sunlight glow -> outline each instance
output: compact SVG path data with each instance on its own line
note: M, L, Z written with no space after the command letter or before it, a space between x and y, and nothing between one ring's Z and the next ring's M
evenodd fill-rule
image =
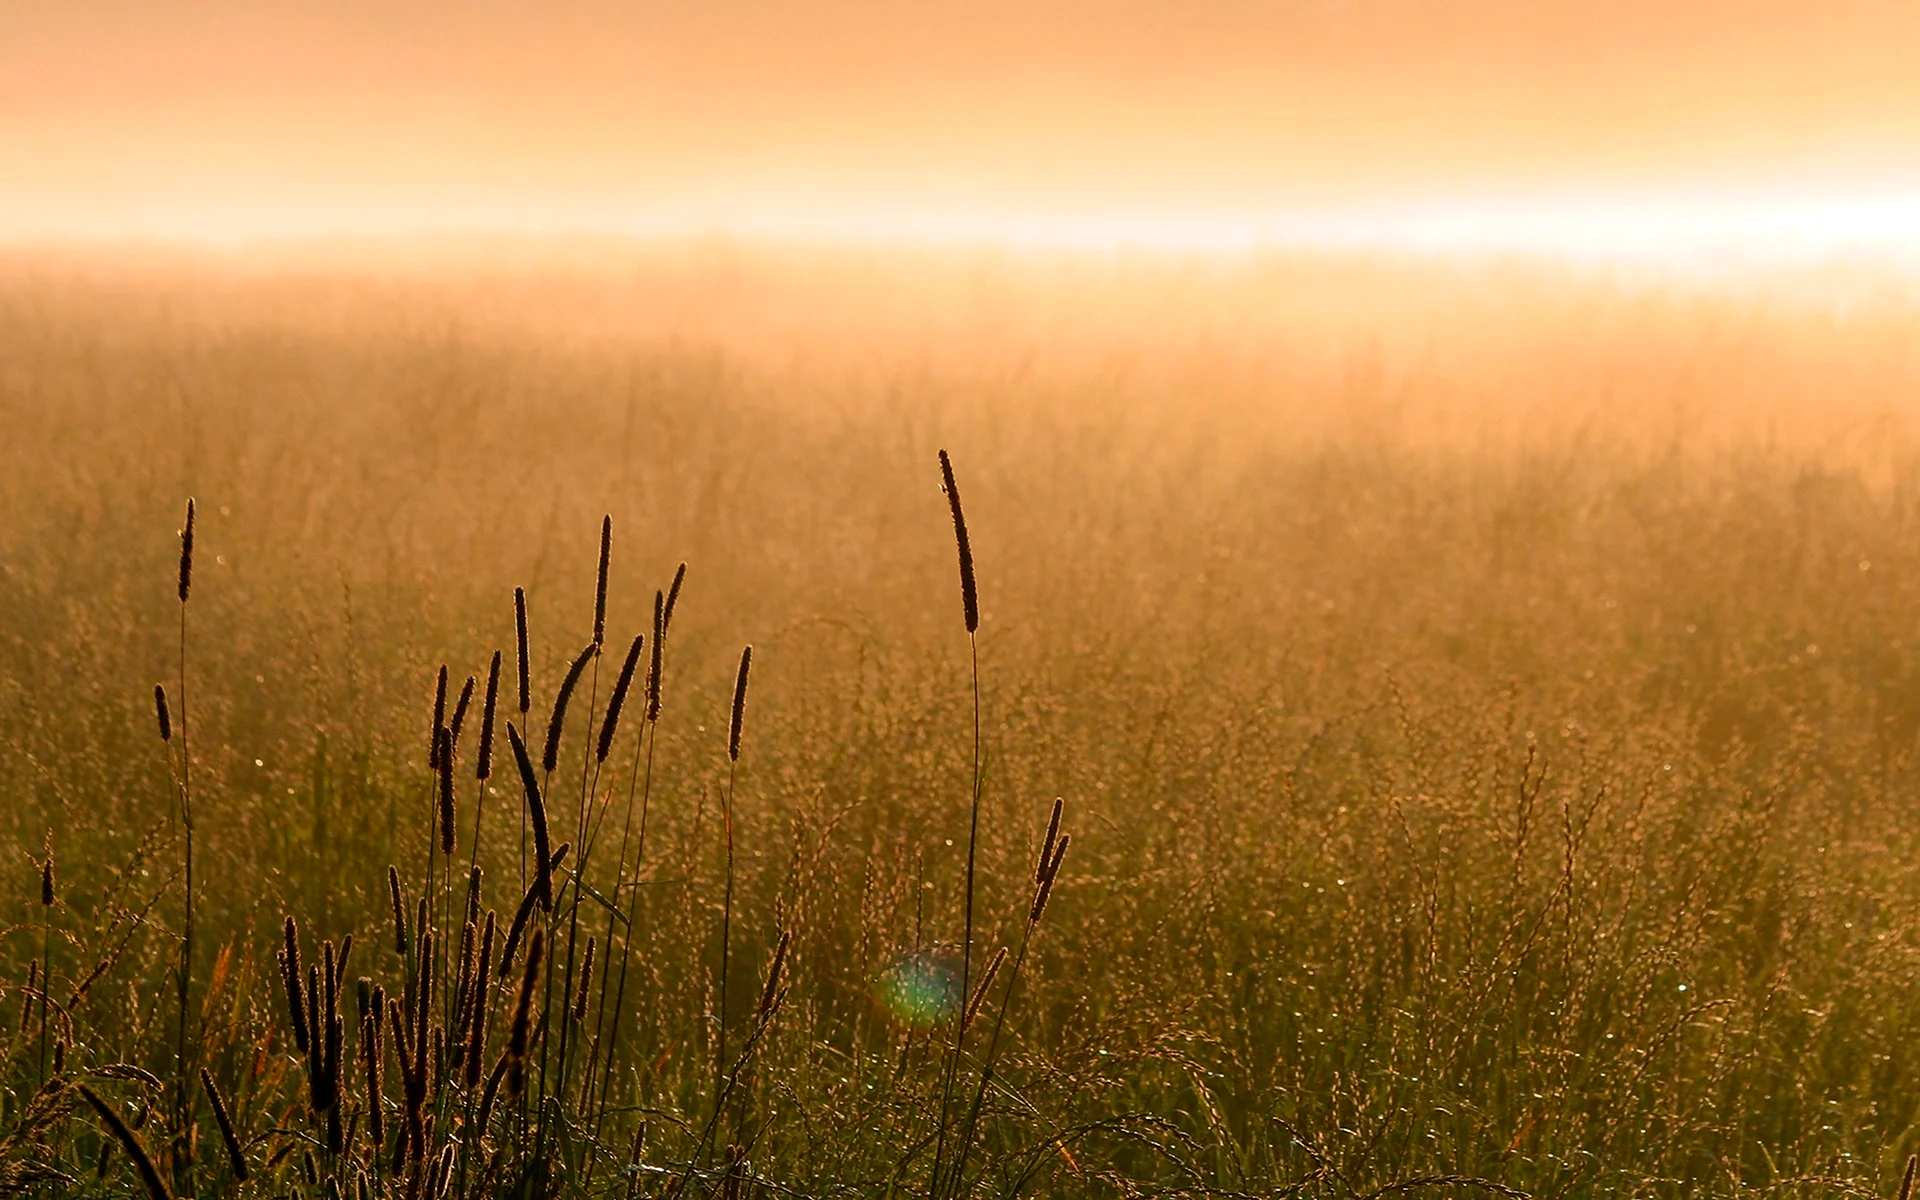
M1853 192L1716 191L1623 191L1449 199L1430 202L1212 211L1083 211L899 204L858 209L819 202L634 212L615 206L573 209L507 205L441 207L427 203L368 206L310 200L296 205L215 207L76 221L0 209L0 243L58 243L75 240L154 242L237 248L263 243L335 238L368 240L611 237L654 241L704 238L800 245L972 247L1019 251L1105 252L1127 250L1229 256L1270 250L1377 251L1438 256L1520 256L1580 262L1695 268L1796 265L1851 259L1907 271L1920 268L1920 187Z

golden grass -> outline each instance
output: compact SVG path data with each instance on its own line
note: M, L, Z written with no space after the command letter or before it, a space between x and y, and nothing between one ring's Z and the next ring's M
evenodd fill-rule
M5 1060L0 1139L0 1177L96 1179L104 1137L154 1149L137 1185L184 1195L547 1188L567 1194L1160 1194L1891 1195L1920 1134L1920 877L1912 799L1920 779L1920 509L1915 504L1920 311L1897 294L1648 292L1528 270L1282 260L1243 265L877 263L710 253L585 274L386 280L13 262L0 281L0 781L0 836L21 866L0 978L31 981ZM195 496L191 747L196 949L182 958L179 799L186 711L171 683L185 573L173 518ZM515 646L528 681L508 730L520 779L455 791L453 758L489 756L500 659ZM418 745L440 665L488 680L479 743L436 732L430 771ZM631 641L617 695L649 651L646 715L605 739L608 697L585 671L604 626ZM49 1108L32 992L45 988L62 1055L52 1072L134 1136ZM978 623L982 774L972 963L964 932L974 769L967 625ZM955 607L956 505L940 495L943 446L963 481L979 590ZM495 898L423 834L446 802ZM358 932L367 1000L345 1020L346 936ZM478 930L500 918L509 962L465 963ZM59 905L36 904L46 828L61 859ZM183 1062L172 989L192 967ZM739 742L750 641L754 724Z

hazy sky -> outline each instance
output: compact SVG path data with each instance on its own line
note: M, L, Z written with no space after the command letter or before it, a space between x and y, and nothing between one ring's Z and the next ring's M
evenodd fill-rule
M1920 5L1908 0L1128 0L1077 3L1040 0L628 0L383 0L0 0L0 237L134 234L232 236L424 230L941 227L1130 228L1129 221L1198 228L1277 213L1638 195L1787 198L1794 204L1876 196L1882 222L1902 224L1920 190Z

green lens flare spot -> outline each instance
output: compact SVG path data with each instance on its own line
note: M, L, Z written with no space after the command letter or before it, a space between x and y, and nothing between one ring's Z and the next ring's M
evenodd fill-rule
M941 956L926 952L915 952L902 957L883 973L878 984L881 999L897 1018L914 1025L929 1026L951 1017L958 1011L961 1002L959 974L954 965Z

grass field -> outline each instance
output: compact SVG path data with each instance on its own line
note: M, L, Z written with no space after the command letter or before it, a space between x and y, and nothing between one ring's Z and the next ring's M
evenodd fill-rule
M0 818L8 875L0 956L0 1185L47 1195L578 1196L1892 1196L1920 1130L1920 305L1897 288L1834 277L1780 292L1633 285L1530 268L1287 258L1238 265L686 249L602 262L590 246L561 262L357 269L15 255L0 264ZM484 869L473 940L539 885L508 721L523 731L563 863L512 961L461 971L470 864ZM494 650L504 660L490 783L477 782L479 695L453 750L454 853L438 852L435 677L485 682ZM979 575L979 807L969 649L939 450L951 451ZM601 517L612 519L604 653L584 658L552 772L539 769L557 691L593 631ZM354 938L337 980L296 972L311 1049L297 1048L282 957L289 915L305 965ZM1056 796L1071 845L1034 924L1035 868ZM633 635L647 639L605 764L594 745ZM182 675L179 530L191 495L197 518ZM527 592L532 706L518 703L514 588ZM653 690L656 599L688 564ZM999 968L955 1055L965 999L1001 946L1022 959ZM737 663L753 645L737 766L727 756ZM379 1047L381 1142L374 1141L366 1047ZM405 896L406 953L397 948L388 866ZM231 1116L238 1180L201 1069ZM190 798L194 863L188 938L184 800ZM168 690L172 740L157 732L153 685Z

